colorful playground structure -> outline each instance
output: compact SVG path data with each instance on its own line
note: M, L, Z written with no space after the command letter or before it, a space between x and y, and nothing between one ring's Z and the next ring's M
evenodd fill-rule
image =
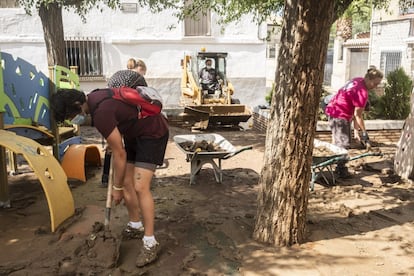
M79 126L58 126L51 115L49 100L50 96L60 88L79 88L79 78L76 73L62 66L54 66L49 68L49 77L36 69L33 65L26 61L4 52L0 52L0 175L0 207L7 207L11 204L8 190L7 163L11 173L17 173L16 155L20 154L25 158L39 179L47 198L51 221L51 230L55 231L62 222L74 214L74 204L72 195L67 182L68 178L86 182L85 164L101 166L101 159L100 152L97 146L83 144L79 133ZM45 146L52 146L53 155Z

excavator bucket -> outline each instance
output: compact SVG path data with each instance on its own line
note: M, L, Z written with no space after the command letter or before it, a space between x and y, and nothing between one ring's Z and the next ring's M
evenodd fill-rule
M86 182L85 165L94 165L100 167L101 165L101 157L99 149L94 145L74 144L69 146L64 155L61 162L62 167L66 174L69 179L76 179L81 181Z
M21 154L27 161L29 165L39 179L47 199L50 214L51 226L51 231L54 232L61 223L74 214L74 201L71 192L67 183L67 178L65 173L59 163L49 151L41 145L33 140L16 134L12 132L4 130L0 130L0 146L4 147L17 154Z
M184 113L180 116L186 117L188 121L190 117L194 123L194 127L200 129L206 129L210 126L238 126L240 122L244 122L248 121L252 114L250 110L247 106L238 104L232 104L230 105L201 105L185 106Z

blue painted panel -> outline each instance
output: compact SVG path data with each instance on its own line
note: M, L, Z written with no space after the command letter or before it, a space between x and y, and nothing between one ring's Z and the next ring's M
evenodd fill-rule
M50 123L49 103L47 99L49 98L49 78L43 73L37 70L35 66L25 60L20 58L14 59L10 53L1 52L2 65L4 66L3 71L3 77L4 91L8 99L10 99L12 103L9 102L3 103L7 112L4 115L5 124L13 124L14 120L14 117L29 118L36 124L42 125L49 129L51 128ZM14 116L11 111L14 107L7 107L7 105L13 104L18 113L18 116Z

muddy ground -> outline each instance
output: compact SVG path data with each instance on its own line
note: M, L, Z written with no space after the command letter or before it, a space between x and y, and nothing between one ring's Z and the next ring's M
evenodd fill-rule
M379 145L384 155L380 157L367 157L347 163L353 174L352 179L340 180L333 186L316 182L315 191L310 193L307 230L308 238L306 243L288 248L277 248L258 243L251 239L256 211L257 186L262 163L265 135L251 130L243 131L213 131L222 135L236 148L252 145L254 149L244 151L222 162L223 170L223 184L216 183L212 167L206 164L196 177L194 185L190 185L190 164L186 161L184 153L173 143L172 136L179 134L192 134L188 130L171 127L171 140L167 149L165 165L157 171L152 186L156 207L156 237L163 246L158 261L143 268L137 269L134 264L141 245L137 240L121 241L120 234L128 219L125 206L112 207L109 233L100 231L99 227L104 221L106 189L100 187L101 168L87 167L88 179L86 183L68 181L75 201L76 215L63 225L54 233L50 232L49 210L40 184L25 163L21 162L21 174L9 177L9 183L12 208L0 210L0 275L218 275L414 275L414 185L410 182L401 180L390 172L395 145L391 144ZM101 138L93 128L83 127L82 132L86 143L95 143L101 146ZM355 149L349 152L353 155L361 154L362 150Z

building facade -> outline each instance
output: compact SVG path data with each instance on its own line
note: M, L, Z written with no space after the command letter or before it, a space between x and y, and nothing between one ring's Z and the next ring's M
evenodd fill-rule
M385 10L378 10L374 9L372 13L371 29L368 36L360 35L346 41L342 41L341 37L336 37L334 48L334 62L331 87L335 91L341 87L348 80L357 76L363 76L370 65L373 65L383 71L386 77L389 72L401 67L410 76L414 79L414 1L402 1L406 8L401 8L398 0L391 0L389 7Z
M158 89L163 94L166 106L175 106L179 104L181 72L181 61L186 53L195 53L204 48L209 52L228 52L227 75L235 87L235 98L252 107L265 103L266 85L266 30L251 21L252 16L246 16L240 21L223 26L218 24L219 18L213 13L200 14L199 20L189 18L182 21L178 20L173 10L168 10L158 13L151 13L148 8L139 6L136 0L122 1L122 10L112 10L106 7L101 10L95 9L89 12L84 23L78 15L69 11L63 11L63 19L68 65L78 65L81 78L81 89L88 93L96 88L106 87L106 81L117 70L126 69L127 60L132 57L142 59L148 67L146 78L149 85ZM2 1L0 5L0 51L8 52L33 64L40 70L47 72L47 57L40 18L34 10L33 16L27 15L22 7L15 6L14 1Z

